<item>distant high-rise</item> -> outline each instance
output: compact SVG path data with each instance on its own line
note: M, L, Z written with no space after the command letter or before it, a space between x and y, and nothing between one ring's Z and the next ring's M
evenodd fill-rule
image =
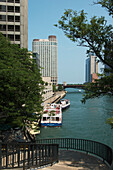
M97 80L98 78L98 74L97 76L98 70L98 62L96 60L96 56L93 54L89 53L89 56L86 60L86 70L85 75L86 76L85 79L86 84L88 82L94 82L96 78Z
M42 67L41 71L42 75L42 77L51 77L51 81L55 86L57 83L57 41L56 36L52 35L51 35L47 38L49 39L34 39L32 45L32 49L33 53L37 53L39 54L40 66L41 67Z
M28 48L28 0L0 0L0 32L6 37L10 39L11 43L16 44L18 44L20 48L21 47Z

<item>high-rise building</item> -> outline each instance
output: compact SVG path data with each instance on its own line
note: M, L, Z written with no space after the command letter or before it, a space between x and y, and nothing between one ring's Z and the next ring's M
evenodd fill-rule
M21 47L28 48L28 0L0 0L0 32L12 42L10 43L17 44Z
M32 45L32 49L33 53L37 53L39 54L40 66L42 68L41 71L42 77L51 77L51 82L55 85L57 85L57 41L56 36L52 35L51 35L47 38L49 39L34 39Z
M90 82L94 82L96 78L97 80L98 78L98 74L97 76L98 70L98 63L96 59L97 58L94 54L90 53L89 52L89 56L86 60L86 70L85 74L86 78L85 76L85 81L86 83Z

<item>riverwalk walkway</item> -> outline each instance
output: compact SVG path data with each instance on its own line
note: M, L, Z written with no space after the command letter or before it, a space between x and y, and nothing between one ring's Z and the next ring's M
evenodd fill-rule
M55 92L55 94L50 98L44 102L44 106L45 106L49 103L57 102L63 98L66 94L66 91L57 91L59 92Z
M49 166L40 168L36 169L38 168L24 169L27 170L40 170L38 169L43 170L109 170L109 167L101 160L88 154L76 151L75 151L60 150L59 153L59 162L53 165L54 166ZM12 170L23 170L23 168L18 168L16 169L9 169Z
M49 167L42 168L42 170L109 170L108 166L101 160L97 158L92 156L85 153L80 152L76 151L72 151L60 150L59 159L59 163L54 164L53 166L49 166Z

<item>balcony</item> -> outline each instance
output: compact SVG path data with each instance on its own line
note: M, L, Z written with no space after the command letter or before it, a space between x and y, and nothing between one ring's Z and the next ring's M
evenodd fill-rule
M54 165L51 167L43 168L42 170L54 169L55 170L57 169L62 170L65 168L66 170L71 169L91 169L104 170L108 170L113 164L113 153L112 149L108 146L104 144L94 141L82 139L68 138L57 138L53 139L47 139L37 140L37 143L10 143L6 144L4 143L0 143L0 159L1 157L0 165L0 169L5 169L24 168L22 169L29 168L39 168L46 165ZM53 164L58 162L58 158L61 161L57 164ZM58 152L59 153L59 157L58 156Z

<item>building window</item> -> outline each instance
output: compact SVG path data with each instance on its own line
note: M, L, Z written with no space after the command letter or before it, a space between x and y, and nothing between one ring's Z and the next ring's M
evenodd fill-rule
M20 13L20 7L15 6L17 7L15 7L15 12L18 13Z
M20 22L20 16L15 16L15 22Z
M11 40L9 41L14 41L14 35L10 34L9 33L8 38Z
M14 6L8 6L8 12L14 12Z
M10 16L9 14L8 18L8 22L14 22L14 16Z
M20 0L15 0L15 3L20 3Z
M14 0L8 0L8 2L13 3L14 3Z
M14 25L8 25L8 31L14 31Z
M0 2L6 2L6 0L0 0Z
M6 31L6 25L0 25L0 31Z
M15 26L15 30L16 32L20 32L20 26Z
M6 6L4 5L0 5L0 12L6 12Z
M15 41L20 41L20 35L15 35Z
M0 21L6 21L6 15L0 15Z

